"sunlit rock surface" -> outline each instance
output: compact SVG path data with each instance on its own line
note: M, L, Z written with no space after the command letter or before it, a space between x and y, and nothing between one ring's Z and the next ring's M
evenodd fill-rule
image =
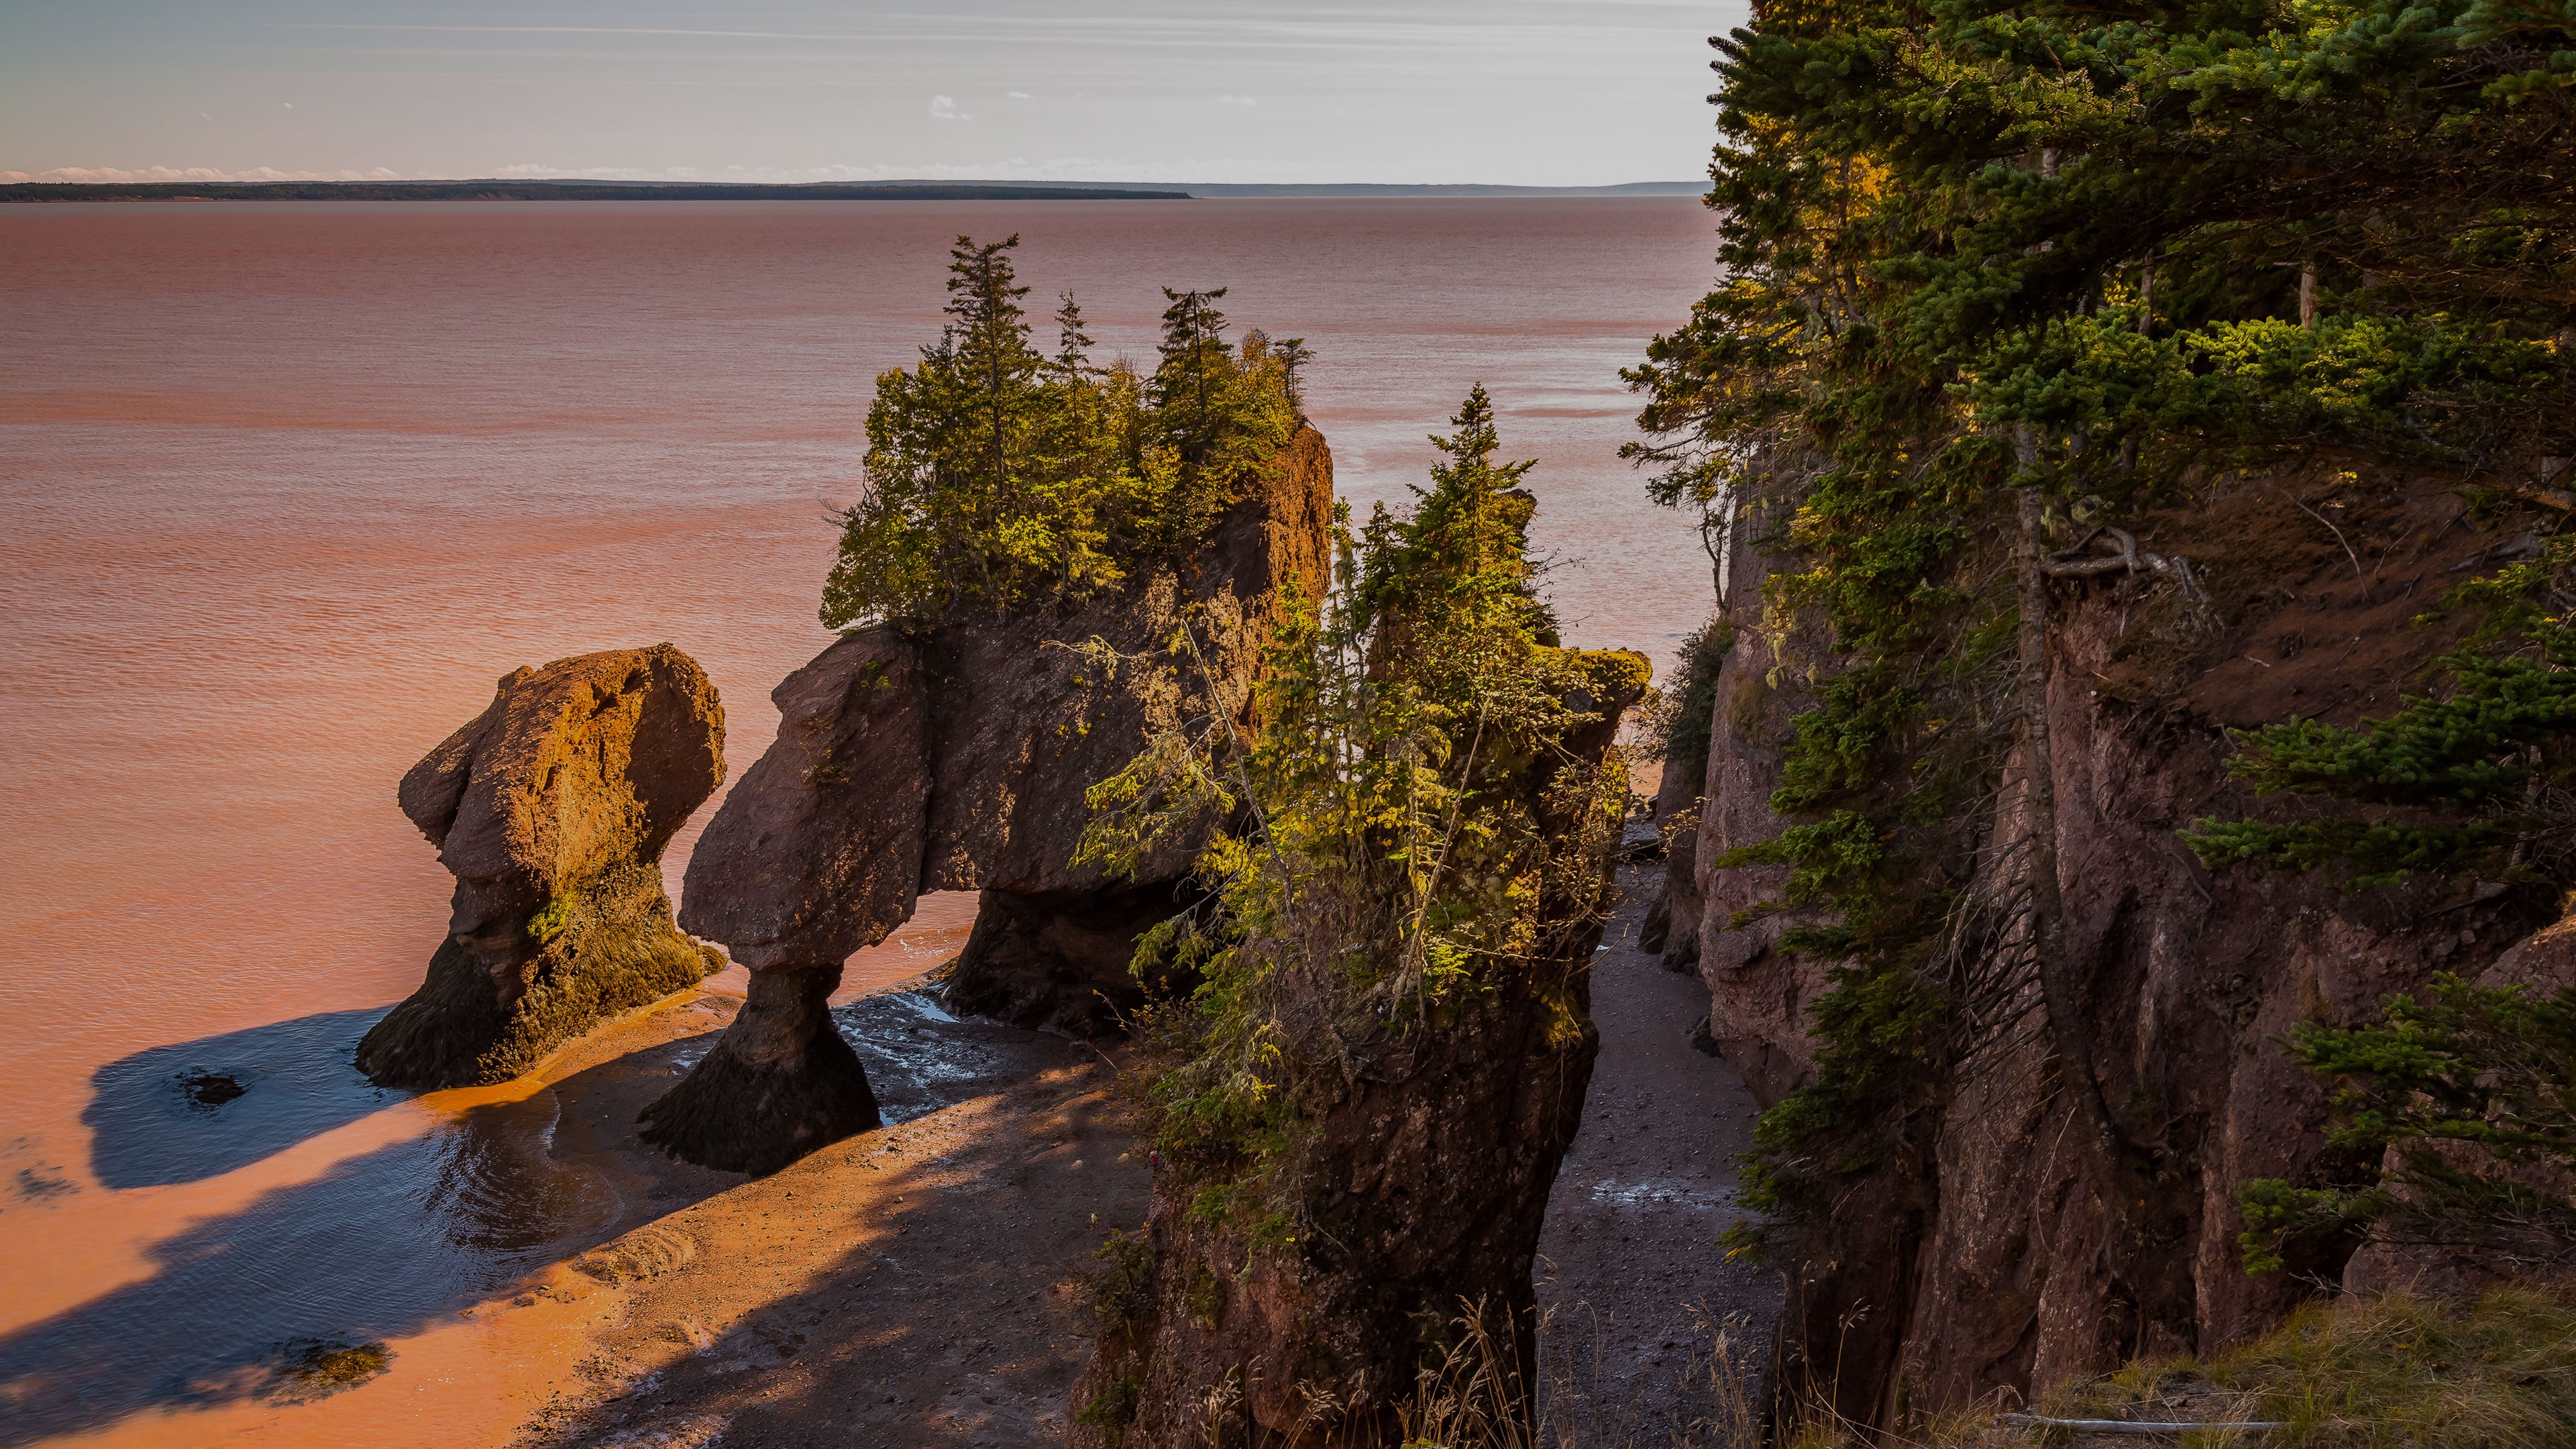
M1188 903L1188 868L1216 817L1174 834L1128 878L1072 862L1090 813L1086 792L1133 760L1151 735L1192 721L1247 731L1265 644L1292 600L1311 610L1329 581L1330 454L1320 433L1305 428L1257 492L1231 507L1193 558L1142 573L1121 590L1078 607L920 627L885 625L851 632L779 686L780 736L730 793L691 856L681 918L694 934L720 942L753 973L752 1001L715 1051L645 1115L645 1138L693 1162L763 1173L877 1121L863 1073L822 1009L850 952L885 939L926 890L980 890L979 926L945 983L950 1009L1086 1035L1114 1029L1117 1012L1142 997L1127 964L1134 935Z
M695 984L722 960L677 932L656 862L674 833L723 780L723 715L713 685L690 657L665 643L647 649L601 652L516 671L502 680L491 706L427 755L400 783L398 801L457 879L450 926L421 987L364 1036L357 1065L379 1085L430 1089L496 1082L522 1074L555 1045L607 1018Z

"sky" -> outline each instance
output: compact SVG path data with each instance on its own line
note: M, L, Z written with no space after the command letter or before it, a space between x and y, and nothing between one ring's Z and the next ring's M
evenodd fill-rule
M245 0L0 0L0 180L325 179L583 176L623 179L820 181L904 178L1595 185L1699 178L1714 140L1706 38L1745 23L1745 0L1400 0L1334 5L1225 0L818 1L662 9L602 0L526 0L514 5Z

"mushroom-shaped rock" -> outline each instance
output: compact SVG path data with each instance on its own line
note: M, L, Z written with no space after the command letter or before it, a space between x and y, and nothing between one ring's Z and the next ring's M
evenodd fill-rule
M656 863L670 838L722 780L723 713L711 682L687 654L667 644L579 656L505 676L491 705L417 764L401 781L398 800L456 878L450 926L420 988L373 1027L359 1045L356 1065L380 1086L426 1089L493 1083L523 1074L557 1044L601 1021L693 985L722 963L720 956L677 932Z
M846 636L772 691L781 719L776 742L733 788L692 855L684 886L684 918L694 932L725 943L752 974L745 1007L696 1069L642 1113L643 1139L702 1165L753 1173L772 1172L821 1145L879 1125L879 1112L857 1057L833 1026L826 1005L851 951L879 942L910 914L918 892L929 781L929 704L916 646L892 630L874 629Z
M833 1029L825 1004L851 951L880 941L909 916L921 891L980 890L979 924L947 979L950 1008L1084 1034L1114 1029L1116 1012L1142 995L1127 966L1137 935L1191 900L1186 875L1216 817L1174 835L1127 877L1073 861L1089 817L1088 789L1126 766L1157 732L1211 717L1247 727L1265 645L1286 608L1313 608L1329 581L1330 456L1320 433L1301 430L1252 494L1233 505L1194 556L1175 565L1140 567L1125 587L1083 604L918 627L884 625L850 632L778 687L780 735L735 787L692 852L680 918L694 933L722 943L753 973L749 1002L716 1048L644 1114L644 1138L693 1163L765 1173L879 1120L858 1060Z

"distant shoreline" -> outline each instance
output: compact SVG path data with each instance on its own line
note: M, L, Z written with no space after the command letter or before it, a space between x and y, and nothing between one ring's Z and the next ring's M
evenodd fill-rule
M0 204L165 201L478 201L1073 200L1164 200L1266 198L1571 197L1698 196L1706 187L1701 182L1646 182L1604 187L1529 187L1452 184L1200 184L1152 188L1116 184L910 181L811 184L458 180L453 181L64 183L30 182L0 184Z
M1184 200L1184 191L1037 187L1025 188L980 184L904 183L881 185L814 185L512 182L508 181L438 181L430 182L92 183L13 183L0 185L0 203L50 203L159 201L617 201L1102 199L1125 200Z

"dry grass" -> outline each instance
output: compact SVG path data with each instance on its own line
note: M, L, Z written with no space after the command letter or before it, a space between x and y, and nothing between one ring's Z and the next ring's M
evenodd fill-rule
M2042 1411L2063 1417L2284 1422L2288 1429L2260 1434L2218 1427L2182 1438L2187 1449L2260 1445L2265 1449L2415 1449L2419 1446L2479 1446L2483 1449L2544 1449L2576 1443L2576 1295L2524 1284L2500 1287L2474 1300L2422 1298L2404 1292L2311 1305L2274 1332L2205 1361L2189 1359L2137 1362L2106 1378L2052 1395ZM2016 1431L1995 1444L2043 1443L2039 1431Z
M2065 1430L2016 1425L1991 1412L1969 1412L1882 1437L1838 1418L1823 1403L1784 1406L1780 1449L1999 1449L2163 1443L2183 1449L2561 1449L2576 1444L2576 1292L2518 1283L2470 1300L2425 1298L2403 1293L2310 1306L2274 1332L2212 1358L2140 1361L2102 1379L2065 1386L2034 1409L2051 1417L2201 1422L2211 1427L2168 1439L2071 1435ZM1549 1316L1541 1322L1543 1378L1532 1414L1505 1338L1470 1312L1458 1319L1459 1342L1438 1367L1424 1370L1403 1416L1405 1449L1757 1449L1765 1443L1758 1369L1742 1351L1742 1325L1700 1318L1701 1337L1677 1372L1691 1413L1679 1421L1644 1423L1633 1398L1617 1403L1603 1397L1598 1326ZM2284 1431L2252 1431L2235 1426L2248 1421L2283 1422Z
M1580 1304L1569 1314L1543 1313L1538 1327L1540 1380L1524 1384L1507 1330L1471 1307L1455 1321L1456 1342L1439 1363L1420 1372L1412 1400L1398 1409L1405 1449L1762 1449L1761 1373L1747 1349L1745 1323L1693 1311L1693 1342L1675 1347L1680 1363L1663 1382L1614 1387L1606 1323ZM1650 1397L1664 1410L1659 1415L1643 1407Z

